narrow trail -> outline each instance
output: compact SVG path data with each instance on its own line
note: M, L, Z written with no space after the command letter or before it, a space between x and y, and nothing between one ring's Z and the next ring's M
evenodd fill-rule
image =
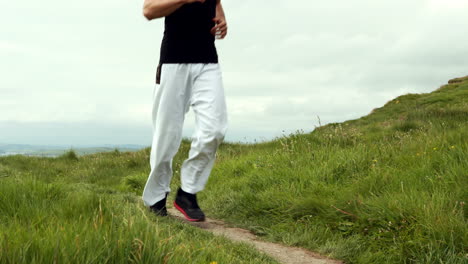
M275 243L263 241L249 231L244 229L229 227L223 221L207 218L205 222L192 222L186 221L182 214L174 208L168 208L169 215L202 229L209 231L216 235L224 236L230 240L248 243L253 245L258 250L272 257L281 263L288 264L341 264L342 262L325 257L313 252L300 248L287 246Z

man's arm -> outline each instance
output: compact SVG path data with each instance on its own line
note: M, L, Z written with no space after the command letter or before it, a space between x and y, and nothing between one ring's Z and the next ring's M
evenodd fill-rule
M205 0L145 0L143 8L143 15L149 20L164 17L169 15L185 4L190 3L199 2L204 4Z
M221 0L216 0L216 17L212 20L217 24L211 29L211 33L214 35L218 35L220 39L224 39L227 34L227 24L224 11L221 2Z

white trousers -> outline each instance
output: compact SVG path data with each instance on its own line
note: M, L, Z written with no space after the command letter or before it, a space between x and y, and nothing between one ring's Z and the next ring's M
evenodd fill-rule
M194 194L204 189L209 176L214 164L216 150L224 138L227 128L227 111L221 72L219 63L201 64L162 64L160 84L156 84L153 91L153 106L152 110L153 132L153 137L150 158L151 171L143 192L143 200L146 206L150 206L165 198L166 192L170 192L170 183L172 176L172 161L180 146L185 115L191 106L195 114L195 129L188 158L183 162L181 169L181 188L186 192Z

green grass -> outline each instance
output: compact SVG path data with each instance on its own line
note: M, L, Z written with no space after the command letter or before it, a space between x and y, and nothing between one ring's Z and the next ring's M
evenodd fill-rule
M468 78L460 78L431 93L402 95L360 119L323 126L308 134L299 133L258 144L224 143L217 154L217 161L206 190L199 195L200 204L209 216L223 219L235 225L247 228L267 240L308 248L350 263L467 263L468 232L466 203L468 196ZM173 219L159 219L146 211L139 199L149 171L149 148L136 152L111 152L80 156L70 152L56 158L12 156L0 158L0 263L47 263L51 262L118 263L211 263L275 263L270 259L257 253L250 247L218 238ZM179 184L180 167L189 150L189 142L185 139L174 161L173 191Z
M135 153L129 152L102 153L80 157L71 151L58 158L27 157L18 155L0 158L0 263L208 263L277 263L270 258L260 254L249 245L234 243L171 218L159 218L148 212L137 195L133 179L140 179L147 169L148 152L143 151Z
M468 263L468 230L466 205L468 194L468 78L463 78L428 94L410 94L398 97L365 117L338 124L323 126L308 134L298 133L262 144L252 145L224 144L219 154L218 163L209 182L208 191L200 195L209 214L247 228L269 240L307 248L353 263Z

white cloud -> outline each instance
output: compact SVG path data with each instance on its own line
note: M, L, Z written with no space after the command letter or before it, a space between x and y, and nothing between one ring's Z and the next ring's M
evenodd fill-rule
M430 0L429 2L429 6L433 9L453 9L464 8L468 6L468 1L466 0Z
M299 129L311 131L317 123L317 115L322 119L322 123L340 121L361 116L396 96L410 92L427 92L433 90L451 78L468 74L468 45L468 22L465 18L468 8L467 1L448 0L380 1L364 0L348 1L332 0L323 2L274 0L238 0L223 2L229 25L229 36L217 43L225 84L230 120L227 140L241 140L259 138L267 139L282 133ZM67 2L52 0L45 2L4 1L0 4L2 28L0 43L0 69L3 73L0 82L0 121L30 122L37 129L41 122L79 122L109 122L120 129L130 124L151 129L151 97L163 28L163 20L147 22L141 14L142 1L90 1ZM193 128L193 114L187 116L186 137ZM135 138L135 143L148 142L149 138ZM8 137L0 135L0 141L8 141L13 133ZM4 126L10 130L19 126Z

